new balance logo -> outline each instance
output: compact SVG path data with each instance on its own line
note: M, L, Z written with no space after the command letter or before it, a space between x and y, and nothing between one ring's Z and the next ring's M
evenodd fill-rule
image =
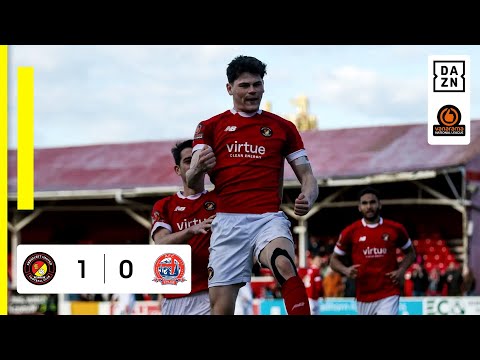
M235 126L227 126L224 131L227 131L225 132L229 131L231 132L236 131L237 127Z
M303 302L299 303L298 303L293 306L291 310L294 310L295 308L304 306L306 304Z
M183 211L187 208L185 207L177 206L174 210L175 211Z
M359 241L366 241L366 236L361 236L359 239Z

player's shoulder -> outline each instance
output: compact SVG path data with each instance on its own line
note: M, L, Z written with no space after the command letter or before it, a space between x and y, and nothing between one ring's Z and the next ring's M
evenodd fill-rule
M356 230L359 229L363 228L364 225L363 224L361 219L359 220L357 220L351 223L345 227L343 232L346 233L348 233Z
M293 122L288 120L281 116L271 112L264 110L262 110L261 113L262 116L273 120L277 121L286 126L291 126L292 124L294 128L295 126Z
M214 124L224 119L233 115L231 112L231 110L227 110L223 112L222 112L211 117L205 120L201 121L201 124L205 125L209 125Z
M216 194L215 190L207 190L203 195L204 197L213 198L211 199L215 198L216 200L217 196L217 192Z
M174 201L175 197L177 197L176 192L175 194L169 195L160 199L156 201L153 207L157 209L160 208L161 208L173 201Z
M221 127L223 122L233 115L229 109L223 112L213 116L205 120L199 122L195 131L194 138L194 143L193 153L200 149L197 145L204 142L204 137L206 133L210 133L215 132L218 127Z
M361 220L358 220L345 226L340 233L338 238L337 245L343 246L342 245L345 241L347 242L351 240L352 239L352 235L358 228L359 230L362 225Z
M405 228L403 224L394 220L390 219L385 219L384 217L383 222L383 224L386 226L388 226L398 230L404 230Z
M293 134L300 134L295 124L291 121L283 117L273 113L263 110L259 116L263 116L265 123L275 127L275 128L280 129L283 133L292 135Z

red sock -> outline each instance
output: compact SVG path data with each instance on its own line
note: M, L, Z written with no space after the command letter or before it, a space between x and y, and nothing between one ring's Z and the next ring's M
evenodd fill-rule
M301 280L299 276L294 276L286 281L281 288L282 295L288 315L311 315L310 308L306 291L303 281Z

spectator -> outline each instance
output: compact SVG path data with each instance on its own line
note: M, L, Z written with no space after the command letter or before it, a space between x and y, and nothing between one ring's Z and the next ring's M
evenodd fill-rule
M471 268L470 267L466 267L463 274L463 277L462 292L464 296L469 296L474 295L474 293L476 285L476 281L475 276Z
M462 290L463 278L462 273L459 267L456 263L452 261L449 264L447 269L445 273L445 280L447 288L447 296L462 296Z
M413 296L425 296L428 289L429 283L428 273L422 263L414 263L412 272L411 279L413 283Z
M429 275L429 283L426 295L431 296L440 296L441 294L442 288L441 288L443 283L441 275L439 270L438 267L433 267L430 272Z

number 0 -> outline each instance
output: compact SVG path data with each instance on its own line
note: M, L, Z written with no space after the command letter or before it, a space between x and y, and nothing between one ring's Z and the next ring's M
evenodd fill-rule
M133 266L130 260L122 260L120 264L120 274L122 278L129 278L132 276L133 270ZM124 265L127 264L128 264L128 273L126 274L124 274Z

